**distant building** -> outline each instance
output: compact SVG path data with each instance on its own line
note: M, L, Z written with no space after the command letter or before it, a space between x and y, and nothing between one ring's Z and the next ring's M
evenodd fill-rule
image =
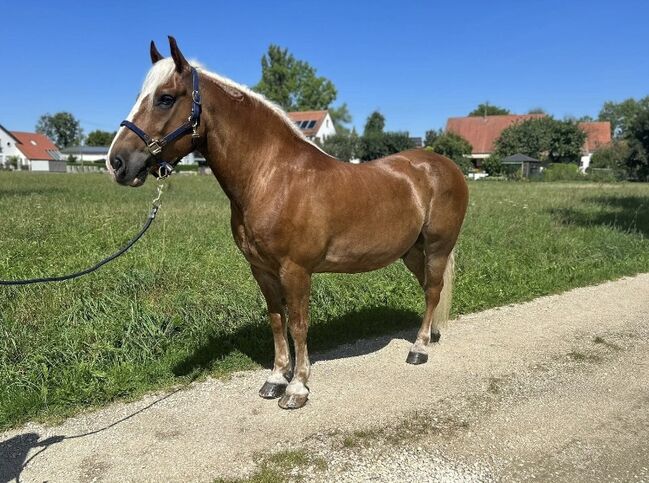
M328 137L337 134L332 119L328 111L324 110L322 111L299 111L287 113L288 117L300 129L307 139L323 141Z
M16 169L24 169L34 171L65 172L66 170L65 163L58 148L47 136L37 133L14 131L9 131L0 124L0 165L4 167L8 166L11 159L17 159Z
M412 144L415 148L420 148L424 147L424 145L423 138L419 137L410 137L410 140Z
M466 139L472 145L472 151L471 158L477 161L478 166L481 159L485 159L493 153L495 146L495 142L500 136L503 131L514 123L530 119L544 117L546 114L528 114L524 115L504 115L465 117L448 118L445 132L452 132Z
M505 129L515 123L535 118L545 117L545 114L526 114L524 115L501 115L451 118L447 119L446 131L458 134L469 142L472 147L471 158L478 167L482 159L489 157L494 151L496 141ZM583 147L580 170L585 171L589 164L594 151L600 147L610 144L611 140L610 122L585 122L579 123L579 127L588 135Z
M579 123L579 127L586 132L587 136L584 147L580 165L580 170L584 173L589 166L594 152L601 147L608 145L612 142L611 129L610 121L605 121L603 122L585 122Z
M105 161L109 150L109 146L73 146L61 149L61 157L67 161L71 161L74 160L78 162L84 162Z

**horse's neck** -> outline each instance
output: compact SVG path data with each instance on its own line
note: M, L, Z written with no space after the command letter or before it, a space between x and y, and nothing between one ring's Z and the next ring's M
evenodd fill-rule
M283 169L289 169L289 163L302 152L314 147L306 141L298 137L286 123L267 107L246 96L240 100L234 99L216 85L209 84L209 96L203 95L203 115L201 120L205 125L206 139L201 148L202 153L229 198L243 208L250 200L252 195L271 173L279 173Z

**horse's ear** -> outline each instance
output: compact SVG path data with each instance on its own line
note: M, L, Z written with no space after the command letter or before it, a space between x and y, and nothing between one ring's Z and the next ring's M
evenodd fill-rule
M174 37L168 35L171 52L171 55L173 59L178 73L182 73L185 69L189 67L189 64L181 52Z
M154 41L152 40L150 44L150 55L152 63L153 64L163 59L163 57L158 50L155 45Z

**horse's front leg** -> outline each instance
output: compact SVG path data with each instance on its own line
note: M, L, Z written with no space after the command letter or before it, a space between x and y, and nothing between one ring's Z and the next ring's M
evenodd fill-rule
M279 406L285 409L296 409L302 407L307 402L309 390L306 385L310 374L310 364L307 347L307 338L309 311L309 302L311 282L311 274L303 268L292 263L283 266L280 272L280 278L288 309L288 326L294 343L295 353L295 364L294 375L284 394L279 401Z
M255 267L251 267L252 273L259 285L267 304L271 328L273 333L275 357L272 373L259 391L260 396L267 399L277 398L283 394L292 376L292 367L287 337L287 324L284 304L282 300L282 291L280 281L278 277Z

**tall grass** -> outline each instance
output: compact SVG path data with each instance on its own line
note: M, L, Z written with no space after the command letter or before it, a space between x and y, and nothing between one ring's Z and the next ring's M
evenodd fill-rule
M70 282L14 288L0 287L0 429L37 417L58 417L75 410L210 374L219 376L272 361L272 342L261 297L244 259L234 245L229 229L229 204L213 178L176 175L165 194L159 218L143 240L126 255L92 275ZM649 269L649 186L640 184L598 185L479 183L472 183L470 207L460 243L454 313L459 314L519 301ZM106 175L67 175L0 172L0 279L31 277L68 272L90 265L113 251L141 227L155 190L153 182L137 190L116 187ZM317 275L314 281L309 349L317 351L348 341L417 325L424 305L418 285L400 262L377 272L354 275Z

